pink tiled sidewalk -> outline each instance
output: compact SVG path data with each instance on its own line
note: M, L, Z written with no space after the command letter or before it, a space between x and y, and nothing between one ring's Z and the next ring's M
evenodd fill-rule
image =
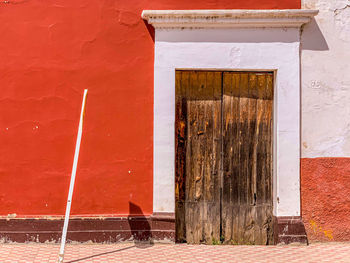
M214 246L177 244L177 245L168 244L142 245L135 245L131 243L124 243L122 244L68 244L66 247L65 262L128 262L224 262L286 262L290 263L299 262L350 262L350 243L337 243L315 244L308 246ZM57 257L59 248L59 244L36 244L0 244L0 262L57 262Z

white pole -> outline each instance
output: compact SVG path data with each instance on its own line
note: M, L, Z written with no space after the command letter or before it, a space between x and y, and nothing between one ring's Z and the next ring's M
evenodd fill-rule
M71 206L73 192L76 174L78 160L81 141L83 121L85 108L86 98L88 90L86 89L85 88L84 92L81 111L79 125L75 151L73 164L70 183L69 192L67 201L65 217L62 235L58 262L61 263L63 262L66 237L69 219Z

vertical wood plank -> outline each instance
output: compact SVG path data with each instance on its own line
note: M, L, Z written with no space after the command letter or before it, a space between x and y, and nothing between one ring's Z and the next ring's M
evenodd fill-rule
M207 225L211 225L205 231L205 243L210 245L213 241L220 240L220 217L218 216L220 213L220 188L219 179L220 159L221 145L220 141L221 135L221 98L222 74L218 72L207 72L207 90L212 92L211 93L212 102L208 106L210 113L207 120L208 124L208 132L212 134L206 138L208 138L207 145L211 145L210 150L207 172L207 176L206 177L210 183L207 188L208 195L205 201L208 208L207 219Z
M273 149L273 95L274 88L273 79L273 74L268 74L266 77L266 105L267 109L266 116L267 133L269 134L268 139L268 143L266 151L267 159L266 164L267 162L267 171L266 171L268 175L266 178L265 183L266 188L265 191L267 193L266 197L265 202L271 204L271 206L273 201L272 197L272 193L273 171L273 155L272 157Z
M248 170L248 166L249 156L247 156L249 147L249 143L245 143L249 140L249 127L248 122L249 102L248 73L241 73L240 90L240 127L239 136L240 152L239 156L240 176L240 182L239 187L240 191L239 200L240 205L247 205L248 200L247 199L247 180L248 176L247 172ZM244 217L242 214L242 222L244 221Z
M223 122L223 132L222 136L223 144L223 152L222 167L223 171L222 194L222 234L226 244L231 239L232 233L232 214L231 195L232 186L231 182L232 172L233 168L232 167L233 154L232 149L232 136L230 136L232 133L233 120L232 103L232 74L229 72L223 72L223 100L222 115L224 119Z
M205 243L210 244L213 238L219 240L220 236L220 222L218 218L220 203L217 196L219 191L218 174L219 163L218 158L220 151L218 146L220 141L220 133L217 132L221 130L220 121L220 109L221 102L220 98L221 86L221 75L213 72L192 71L188 73L189 80L189 84L186 95L187 101L187 125L188 129L187 136L186 161L186 194L185 209L186 241L189 243Z
M205 182L210 176L210 157L212 149L212 130L208 127L211 120L211 116L212 100L213 93L207 85L206 72L198 72L198 81L199 93L202 94L202 98L201 107L203 108L201 117L199 116L200 129L199 133L200 153L202 155L201 164L202 175L198 184L198 189L199 187L201 192L200 203L200 212L201 234L199 238L199 243L205 243L207 238L206 228L205 227L208 221L208 204L205 197L205 193L206 189Z
M195 207L193 206L194 196L194 180L193 176L194 172L194 164L191 157L194 151L194 147L192 139L194 135L193 131L194 117L193 115L196 111L195 106L191 100L193 92L191 87L193 82L192 77L192 71L184 71L182 74L182 81L184 88L186 92L187 114L187 132L186 163L186 187L185 194L186 198L185 205L185 216L186 238L186 242L193 243L194 239L194 234L195 230L192 225L193 219L194 211Z
M248 191L248 202L250 206L249 211L250 218L248 223L250 230L250 237L247 241L251 244L257 244L259 237L259 227L257 224L257 216L256 212L257 198L257 149L257 109L258 87L258 77L256 73L250 73L249 76L249 134L249 165L248 180L249 184Z
M266 115L266 74L258 74L258 85L257 89L258 93L257 106L257 154L257 180L256 184L257 206L257 214L256 218L258 227L257 232L258 239L258 243L262 244L266 244L267 240L266 234L264 230L265 212L265 205L264 207L266 193L264 185L265 181L266 173L265 169L266 165L266 154L264 145L266 144L266 137L270 135L265 133L266 131L263 119Z
M184 242L186 239L185 214L185 204L186 196L185 198L186 176L186 156L187 122L186 118L187 114L186 95L184 91L184 87L185 85L182 81L182 72L176 72L176 80L175 87L176 91L175 128L175 136L176 140L175 145L175 209L175 215L176 229L175 233L177 242Z
M247 143L249 144L247 156L248 156L248 175L247 180L248 204L255 205L256 183L256 109L257 87L257 78L256 74L252 73L249 76L249 96L248 103L249 101L248 112L248 134L249 134Z
M232 92L233 106L231 110L235 112L235 118L234 118L232 139L233 147L233 170L232 187L232 221L232 232L231 243L238 244L240 236L239 233L240 226L239 223L239 217L240 209L239 205L240 199L239 200L240 188L240 178L241 174L240 167L240 154L241 144L239 140L240 138L240 88L241 74L237 73L232 73Z

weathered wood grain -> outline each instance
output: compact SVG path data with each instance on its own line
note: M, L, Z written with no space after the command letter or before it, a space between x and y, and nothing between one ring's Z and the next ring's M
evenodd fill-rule
M175 133L175 152L176 150L175 159L175 198L176 232L175 230L176 238L177 242L186 242L185 213L185 205L186 197L185 193L186 185L186 155L187 133L187 113L186 92L186 88L188 85L188 74L185 72L176 72L176 82L175 86L176 92L176 96Z
M273 107L273 73L260 72L176 71L176 117L175 121L176 155L175 193L176 203L176 239L181 242L185 241L189 243L218 243L220 239L225 244L272 244L273 240L272 203L272 157L273 129L272 125Z
M272 135L273 77L272 73L225 72L223 76L223 114L224 118L223 133L224 147L223 162L224 176L222 209L223 213L222 220L224 243L245 244L272 244L273 231L272 223Z
M179 180L185 180L185 192L184 209L177 211L185 214L176 216L176 218L185 222L178 223L180 227L184 225L186 229L178 228L177 235L187 241L187 243L205 243L209 244L216 240L220 240L220 221L218 216L220 213L219 183L220 145L221 129L220 125L221 119L221 73L215 72L191 71L177 71L178 83L188 83L185 85L185 92L176 94L177 101L182 96L182 101L186 101L186 148L176 148L183 152L176 154L176 162L183 159L179 157L185 155L185 163L186 171L181 170L186 176L182 176L176 173ZM179 116L175 118L177 122L180 118L180 111L177 108L176 112ZM177 102L176 107L181 106ZM177 164L176 167L182 167Z

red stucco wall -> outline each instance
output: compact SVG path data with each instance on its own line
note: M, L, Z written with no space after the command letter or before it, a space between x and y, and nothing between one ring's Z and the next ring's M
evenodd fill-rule
M244 8L248 9L287 8L300 8L300 0L191 0L138 0L124 1L80 0L31 1L12 0L0 3L0 189L0 216L16 213L18 217L40 215L62 215L64 212L74 151L83 88L89 89L84 130L72 209L74 215L102 215L129 214L129 202L139 205L145 215L152 213L153 77L153 40L140 16L142 9L185 9Z
M307 158L301 160L301 186L302 208L302 216L307 232L309 241L350 241L350 158L317 158L311 159Z

